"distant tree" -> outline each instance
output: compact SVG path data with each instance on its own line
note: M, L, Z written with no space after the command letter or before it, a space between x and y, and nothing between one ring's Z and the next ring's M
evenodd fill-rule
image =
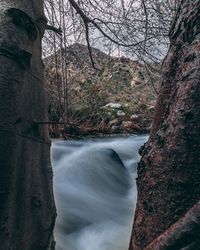
M1 227L0 232L0 249L5 250L39 250L54 249L53 236L53 231L56 213L54 203L52 188L52 172L49 154L50 143L48 138L47 127L36 122L47 119L47 108L43 82L43 65L41 57L41 42L46 26L46 19L44 15L43 4L43 0L0 0L0 24L1 26L0 37L0 135L1 139L0 144L0 223Z

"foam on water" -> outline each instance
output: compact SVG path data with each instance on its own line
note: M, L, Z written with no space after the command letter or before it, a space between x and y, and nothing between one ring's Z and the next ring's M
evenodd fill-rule
M52 161L54 172L54 190L58 215L55 230L55 236L57 244L57 250L127 250L130 236L137 194L135 179L137 175L136 170L137 163L139 160L138 148L147 140L147 136L132 136L128 138L116 138L75 141L62 141L54 142L51 149Z

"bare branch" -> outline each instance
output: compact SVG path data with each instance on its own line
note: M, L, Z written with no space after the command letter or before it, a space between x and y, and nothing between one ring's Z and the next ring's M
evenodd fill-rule
M50 30L61 36L63 32L61 29L62 28L57 28L51 25L46 25L46 30Z

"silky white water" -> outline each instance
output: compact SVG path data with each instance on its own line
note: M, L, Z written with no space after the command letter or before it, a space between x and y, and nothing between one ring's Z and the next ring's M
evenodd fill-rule
M148 136L132 136L128 138L113 138L93 139L77 141L58 141L53 143L51 149L52 163L54 171L54 191L57 209L57 218L55 230L56 250L127 250L128 248L132 225L137 193L135 179L137 175L136 170L139 159L138 149L146 142Z

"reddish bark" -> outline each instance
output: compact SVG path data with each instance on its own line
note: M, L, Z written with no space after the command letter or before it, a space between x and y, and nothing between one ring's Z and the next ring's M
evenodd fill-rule
M148 143L146 144L142 153L142 158L138 167L138 198L136 212L130 249L134 250L139 249L143 249L179 219L195 204L200 200L200 132L200 125L199 121L200 113L200 11L200 2L197 0L187 0L182 2L175 21L170 32L171 44L168 54L163 64L162 71L162 80L156 109L156 113L153 124Z
M186 214L185 216L181 218L178 222L173 225L160 236L149 245L144 249L146 250L153 250L182 249L183 247L187 249L199 249L200 243L199 233L200 231L200 202L199 200L198 204L194 205Z

